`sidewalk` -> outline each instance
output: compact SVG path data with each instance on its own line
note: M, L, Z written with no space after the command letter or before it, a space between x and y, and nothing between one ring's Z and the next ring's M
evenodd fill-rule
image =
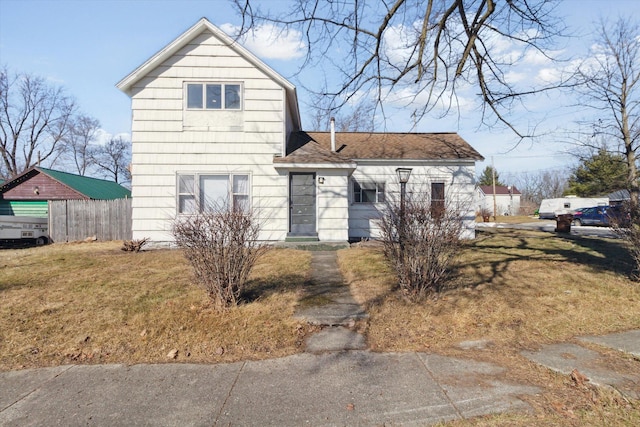
M420 426L508 411L526 411L531 409L522 398L542 391L536 387L506 382L504 378L505 369L493 364L423 353L374 353L366 350L366 339L351 329L356 321L365 318L366 314L352 298L338 271L334 252L319 252L313 255L313 276L306 298L321 304L302 305L296 316L309 322L322 325L324 329L308 338L306 353L278 359L211 365L177 364L141 365L77 365L0 373L0 426L152 425L157 426L282 426L391 425ZM598 384L615 388L633 399L640 394L640 375L621 375L602 365L597 352L573 343L544 347L535 352L522 352L523 356L563 374L576 369ZM584 341L627 352L640 358L640 330L603 337L583 337Z
M279 426L382 425L429 425L439 421L473 417L494 412L526 409L526 405L515 396L537 392L535 388L503 383L498 380L502 368L487 364L418 353L378 354L364 351L330 353L319 355L303 354L272 360L215 365L121 365L69 366L12 372L0 374L0 424L4 426L46 425L51 426L105 425L194 426L233 425Z

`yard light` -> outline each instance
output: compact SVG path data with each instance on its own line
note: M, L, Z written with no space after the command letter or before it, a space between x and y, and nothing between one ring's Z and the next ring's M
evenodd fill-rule
M400 204L399 233L399 239L400 255L404 264L404 251L405 229L405 205L406 185L409 180L411 174L412 168L397 168L396 171L401 188L400 200Z
M402 184L406 184L409 180L411 174L412 168L397 168L396 171L399 181Z
M401 225L404 225L405 201L406 189L406 185L409 180L411 174L412 168L397 168L396 171L401 187L400 213Z

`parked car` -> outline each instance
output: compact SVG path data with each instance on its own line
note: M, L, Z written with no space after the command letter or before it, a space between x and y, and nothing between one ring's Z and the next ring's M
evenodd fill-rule
M618 206L596 206L587 208L575 209L573 216L573 225L581 225L609 226L616 222L621 223L623 212Z

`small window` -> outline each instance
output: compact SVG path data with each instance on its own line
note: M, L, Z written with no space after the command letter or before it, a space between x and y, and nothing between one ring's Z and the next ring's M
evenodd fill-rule
M194 186L194 175L180 175L178 181L178 208L180 213L192 213L196 212L196 204Z
M249 181L249 175L245 174L200 174L180 174L178 177L178 213L183 214L189 214L223 209L227 209L231 202L231 207L246 210L250 208Z
M353 181L353 185L354 203L383 203L385 200L385 184L378 182L368 182L360 183L356 181Z
M217 84L205 84L206 92L206 109L222 109L222 96L221 85Z
M207 83L189 83L187 86L187 109L226 110L239 110L242 108L241 95L241 84Z
M225 87L225 109L241 109L240 96L240 85L234 85L226 84Z
M244 210L249 210L249 179L248 175L233 175L232 195L234 207Z
M187 108L202 108L203 104L202 85L198 84L187 84Z
M445 188L444 183L431 183L431 215L435 218L439 218L443 216L445 211Z
M569 209L571 208L571 204L569 203L564 203L564 207L565 209Z

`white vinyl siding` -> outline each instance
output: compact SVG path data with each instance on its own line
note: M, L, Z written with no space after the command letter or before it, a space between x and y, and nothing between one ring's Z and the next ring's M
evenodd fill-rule
M284 240L288 227L288 183L286 174L276 171L273 166L274 155L281 154L285 136L283 123L285 119L283 87L230 48L224 45L210 32L204 32L133 85L132 92L132 151L133 235L137 238L148 237L157 242L172 242L171 225L182 205L193 203L200 197L198 175L250 176L248 180L229 180L230 193L237 204L245 205L256 211L262 224L261 238L265 240ZM190 83L216 83L241 85L241 110L186 109L186 85ZM179 193L177 174L184 172L194 174L194 193Z
M465 225L464 238L470 238L474 237L474 227L475 215L473 199L474 184L473 180L474 172L474 162L444 164L440 163L390 164L385 165L374 161L360 160L351 180L361 183L385 182L385 203L357 203L353 194L354 202L349 207L349 236L352 240L371 238L376 238L380 237L379 221L388 203L393 204L399 203L400 193L400 185L395 171L397 167L409 167L413 169L406 189L408 197L432 197L432 190L436 190L437 205L442 206L441 198L444 189L444 200L447 207L459 209L464 220Z

